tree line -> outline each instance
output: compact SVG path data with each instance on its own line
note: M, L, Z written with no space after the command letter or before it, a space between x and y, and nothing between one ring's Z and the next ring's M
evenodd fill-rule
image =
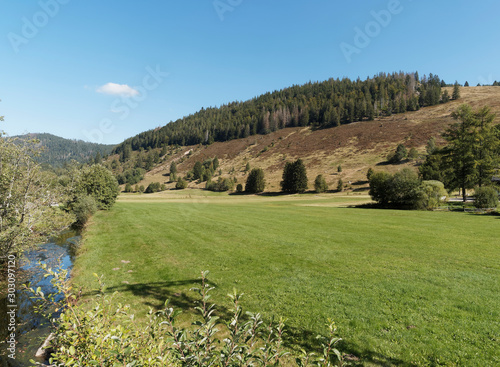
M193 114L169 123L162 127L144 132L123 142L114 149L114 153L127 156L133 150L163 147L167 145L185 145L208 144L246 137L258 134L267 134L286 127L309 126L316 128L328 128L363 120L372 120L377 117L417 110L421 107L434 105L448 101L450 97L446 91L442 93L442 86L447 85L435 75L419 77L418 72L410 73L397 72L389 74L381 73L365 80L336 79L299 85L268 93L244 102L234 102L217 107L204 108Z
M475 110L470 105L463 104L451 115L457 122L453 124L444 132L443 137L448 144L440 149L435 148L419 168L422 179L442 181L449 191L459 189L465 202L467 189L491 185L493 176L498 170L500 163L500 125L494 125L495 114L491 112L491 108L486 106Z
M451 114L456 121L442 135L447 144L439 149L436 145L434 137L430 139L426 148L428 154L423 164L419 166L419 174L405 168L393 175L385 172L369 172L367 176L370 184L370 194L375 201L384 206L411 208L430 209L437 207L440 202L449 192L459 189L464 203L467 199L467 190L474 189L475 205L481 208L493 208L497 206L499 189L493 182L494 175L498 173L500 166L500 124L494 125L495 115L488 106L475 109L464 103ZM399 145L394 155L398 157L398 161L405 156L404 146Z

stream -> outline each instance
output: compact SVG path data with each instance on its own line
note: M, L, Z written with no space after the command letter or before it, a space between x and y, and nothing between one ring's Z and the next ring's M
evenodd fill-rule
M38 246L32 250L27 252L16 269L16 299L17 309L15 321L16 329L15 333L17 341L15 359L9 358L8 355L9 321L6 316L9 309L6 294L3 289L0 295L0 348L0 367L17 367L32 366L29 360L34 358L36 352L50 332L48 321L41 316L33 312L32 302L27 293L21 290L21 285L30 282L33 288L41 287L42 291L46 294L54 291L50 282L51 277L43 277L45 273L39 266L39 262L47 264L47 267L54 269L61 265L63 269L72 269L76 249L80 239L79 233L72 231L66 231L50 242ZM42 359L37 362L44 362Z

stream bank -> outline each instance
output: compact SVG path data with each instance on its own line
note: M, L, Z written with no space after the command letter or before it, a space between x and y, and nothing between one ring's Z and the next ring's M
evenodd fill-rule
M35 289L39 286L46 295L54 291L50 281L51 277L44 277L44 273L38 263L45 263L50 268L54 269L60 266L71 271L80 237L77 231L66 231L46 244L42 244L27 252L17 265L16 274L16 290L15 295L16 305L15 322L16 328L15 332L16 338L15 359L9 358L8 343L10 333L9 328L9 318L4 316L10 310L7 297L7 285L3 286L0 296L0 342L0 367L22 367L31 365L29 360L34 358L36 352L50 332L48 321L40 315L33 312L33 304L27 293L21 290L21 285L30 282Z

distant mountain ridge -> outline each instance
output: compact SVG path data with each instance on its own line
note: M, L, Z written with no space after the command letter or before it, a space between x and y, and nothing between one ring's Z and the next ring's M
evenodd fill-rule
M49 133L31 133L29 134L21 135L16 137L22 140L25 139L36 139L40 141L40 145L44 147L41 152L41 154L37 159L38 162L44 165L49 165L55 167L60 167L65 163L74 160L81 163L94 159L98 154L102 157L109 155L115 145L109 145L86 142L81 140L75 140L63 138Z

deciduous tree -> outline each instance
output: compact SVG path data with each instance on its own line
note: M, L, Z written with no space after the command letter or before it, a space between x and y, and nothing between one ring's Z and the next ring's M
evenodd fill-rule
M41 171L39 164L32 159L37 154L36 141L24 141L16 145L12 139L0 137L0 252L2 256L0 260L0 268L8 254L18 254L33 245L42 241L47 237L55 234L74 221L74 216L62 211L58 205L61 201L62 193L58 190L57 179L50 174Z

